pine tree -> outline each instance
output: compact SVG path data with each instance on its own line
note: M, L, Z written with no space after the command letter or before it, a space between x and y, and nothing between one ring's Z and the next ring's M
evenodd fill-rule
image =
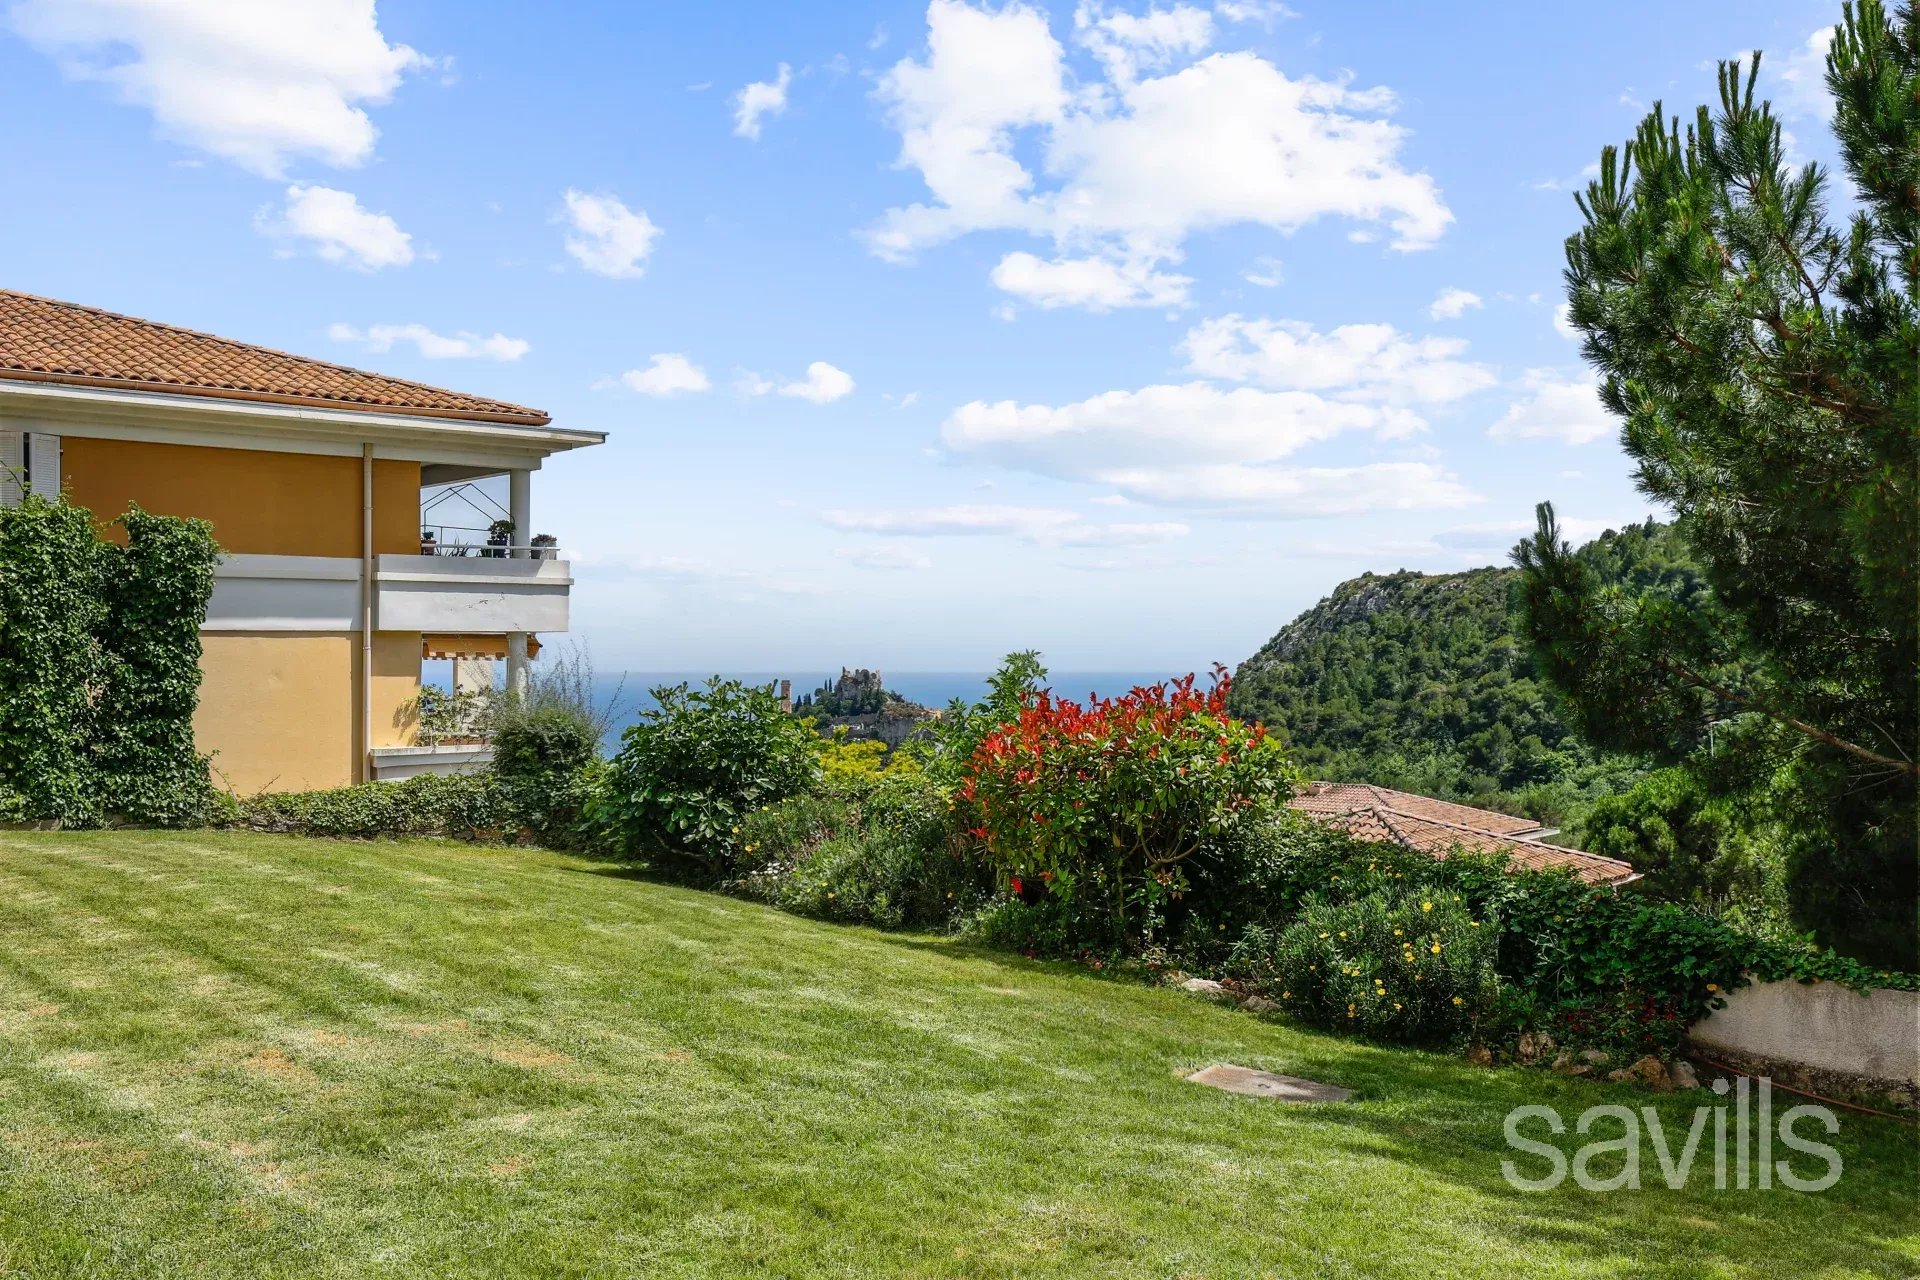
M1685 132L1656 105L1624 148L1603 150L1599 175L1578 202L1586 225L1567 241L1569 308L1644 491L1673 509L1679 531L1704 566L1713 600L1688 604L1601 588L1561 541L1549 506L1541 506L1539 531L1516 549L1524 630L1585 736L1597 746L1659 752L1746 799L1788 831L1789 890L1796 921L1856 955L1913 968L1917 938L1915 805L1920 548L1920 315L1920 23L1910 2L1889 13L1878 0L1847 4L1826 63L1837 134L1858 207L1844 231L1827 218L1828 173L1816 165L1787 166L1780 125L1755 92L1760 59L1720 65L1718 112L1702 107Z

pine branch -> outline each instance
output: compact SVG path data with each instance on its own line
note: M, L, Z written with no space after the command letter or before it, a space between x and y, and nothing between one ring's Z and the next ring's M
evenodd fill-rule
M1731 689L1664 657L1655 656L1651 659L1658 668L1694 686L1767 717L1817 741L1869 762L1920 775L1920 763L1885 756L1779 711L1760 701Z

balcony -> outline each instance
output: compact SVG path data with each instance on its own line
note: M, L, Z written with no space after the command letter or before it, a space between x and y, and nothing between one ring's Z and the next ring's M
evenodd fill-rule
M467 554L451 554L452 546L437 547L430 555L383 554L376 559L376 626L377 630L453 634L558 633L568 629L571 576L569 563L558 558L555 547L521 548L499 545L460 548Z

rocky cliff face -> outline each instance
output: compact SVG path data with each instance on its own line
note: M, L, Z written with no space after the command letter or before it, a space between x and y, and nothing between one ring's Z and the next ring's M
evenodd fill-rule
M900 700L890 706L887 711L850 716L822 718L816 724L822 734L828 736L843 728L850 740L877 740L885 743L890 749L898 747L939 713L923 706Z
M1350 628L1365 627L1380 614L1420 623L1462 609L1478 613L1495 629L1511 633L1505 618L1506 595L1516 571L1490 567L1448 575L1431 575L1405 570L1386 575L1366 574L1338 585L1330 595L1280 629L1275 636L1241 667L1235 679L1246 679L1296 658L1316 641Z

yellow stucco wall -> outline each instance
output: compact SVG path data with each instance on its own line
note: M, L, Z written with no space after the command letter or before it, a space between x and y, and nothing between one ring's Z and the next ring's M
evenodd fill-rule
M362 553L362 464L360 458L178 445L66 436L62 440L62 478L72 500L106 521L123 512L131 499L152 512L208 519L223 550L236 553L357 557ZM410 553L419 550L419 463L382 459L375 462L374 542L378 553Z
M264 790L285 791L345 786L356 780L354 671L358 639L349 633L203 632L202 685L194 723L196 742L202 751L213 751L216 780L244 795Z
M419 697L421 666L421 634L416 632L376 632L373 645L372 718L371 745L375 747L409 745L415 741L417 722L411 706Z
M216 780L241 794L346 786L358 780L355 729L360 711L354 678L361 656L358 634L294 632L203 632L202 685L194 726L198 749L213 752ZM409 708L419 693L420 634L376 632L373 650L373 747L412 743L416 726Z

